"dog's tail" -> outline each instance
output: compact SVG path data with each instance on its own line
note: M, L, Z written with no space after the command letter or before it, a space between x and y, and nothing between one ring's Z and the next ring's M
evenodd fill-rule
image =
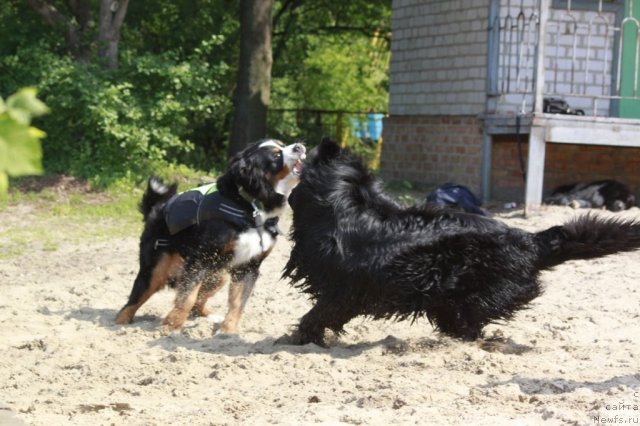
M561 226L556 226L534 234L534 240L539 249L538 268L543 269L550 268L569 260L588 259L600 257L620 252L632 251L640 248L640 221L598 217L591 214L587 214Z
M145 221L155 205L165 202L174 195L177 193L177 183L174 183L168 186L162 182L159 178L152 176L148 181L147 188L144 194L139 207L140 212L143 214Z

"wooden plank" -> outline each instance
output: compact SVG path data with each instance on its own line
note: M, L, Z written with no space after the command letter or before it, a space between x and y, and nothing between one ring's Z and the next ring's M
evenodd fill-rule
M532 124L538 126L557 126L582 127L586 126L595 128L600 127L606 127L611 126L629 130L636 129L640 132L640 120L634 119L611 117L600 117L557 114L546 114L536 114L533 118Z
M634 130L622 129L616 129L615 127L603 128L579 127L553 126L547 128L546 135L546 141L553 143L581 144L588 145L602 145L628 147L640 147L640 128Z
M545 140L548 142L593 145L601 145L635 147L640 147L640 120L613 118L545 114L533 118L532 126L546 128Z

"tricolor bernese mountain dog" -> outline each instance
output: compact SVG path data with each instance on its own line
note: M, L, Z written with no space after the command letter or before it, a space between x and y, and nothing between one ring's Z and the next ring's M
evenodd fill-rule
M325 345L324 335L327 329L340 335L344 325L356 316L367 316L377 319L414 319L425 316L435 328L443 334L467 340L481 339L483 329L488 323L509 319L541 293L539 273L571 259L588 259L640 248L640 222L610 219L588 214L567 223L534 233L512 228L499 221L483 216L430 205L405 207L384 192L382 184L363 164L359 158L330 141L322 140L317 153L305 165L300 181L289 197L293 218L291 233L292 251L282 275L314 300L314 306L302 318L293 333L280 339L281 343Z
M177 185L166 186L156 178L150 179L140 207L146 223L140 241L140 268L127 302L117 315L116 324L127 324L131 322L137 310L157 291L167 285L177 290L175 305L163 322L164 331L178 330L191 313L203 316L212 314L206 306L208 299L230 281L228 311L220 328L220 333L238 333L241 315L258 277L260 264L272 250L279 232L276 221L286 206L288 196L298 181L306 151L304 145L297 143L285 146L280 141L269 139L252 144L231 159L227 171L217 179L217 191L208 188L176 194Z
M621 182L610 179L605 179L586 183L583 182L559 186L553 190L550 196L544 199L546 204L569 206L575 208L595 208L606 209L612 211L620 211L628 209L636 205L636 201L635 197L628 186Z

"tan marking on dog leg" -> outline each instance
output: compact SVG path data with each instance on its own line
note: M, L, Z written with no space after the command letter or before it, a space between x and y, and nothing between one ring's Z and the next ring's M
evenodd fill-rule
M230 281L230 275L226 272L221 272L216 280L210 285L203 285L201 286L192 312L196 315L207 316L212 314L212 310L206 307L206 302Z
M222 324L220 330L221 333L230 334L237 334L238 332L240 318L242 314L242 301L244 290L242 284L233 283L230 287L229 292L228 311Z
M190 312L196 301L201 284L202 283L198 283L191 289L183 292L179 291L176 297L174 307L165 318L163 322L163 331L172 331L181 328L184 323L187 319Z
M179 254L169 254L165 253L161 257L152 272L149 286L136 304L124 307L118 314L115 321L118 324L127 324L131 322L138 309L157 291L165 287L168 278L176 276L181 270L184 260Z
M253 289L255 282L255 278L237 282L233 282L230 286L229 290L228 311L222 324L220 330L221 333L228 334L238 334L240 319L243 313L244 308Z
M184 259L178 254L173 254L171 257L171 262L168 268L167 273L167 278L174 278L180 275L182 272L184 264Z

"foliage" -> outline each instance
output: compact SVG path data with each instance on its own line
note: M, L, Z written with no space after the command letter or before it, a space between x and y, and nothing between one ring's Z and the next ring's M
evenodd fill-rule
M167 163L189 163L200 168L210 170L219 165L214 161L208 160L204 146L214 138L207 134L217 126L224 127L225 116L219 112L229 110L227 97L217 80L227 71L224 64L212 65L201 59L214 39L205 41L188 59L180 60L170 51L161 55L125 55L118 73L106 73L96 66L79 64L68 58L55 55L43 49L33 48L21 51L0 61L0 72L16 75L21 64L30 63L31 77L38 81L43 98L55 113L42 119L40 125L50 135L44 144L44 164L47 172L68 174L96 179L106 183L125 176L144 176ZM209 150L224 149L220 139L217 146L208 146ZM214 153L213 158L221 158L221 153Z
M8 185L8 176L17 176L42 173L42 166L41 162L42 154L40 141L46 134L34 127L30 126L32 118L48 113L48 108L36 98L36 90L32 88L26 88L9 97L5 103L0 96L0 196L7 193Z
M307 2L300 0L283 1L277 16L274 39L274 91L272 95L272 103L274 108L296 108L327 110L365 111L370 110L387 111L387 74L389 56L390 12L390 1L378 0L367 1L357 0L346 2L339 0L329 0L322 2Z
M347 2L331 0L319 4L293 0L282 4L276 29L274 73L272 95L272 110L270 114L270 125L275 134L304 139L310 144L318 143L321 137L328 134L371 160L376 156L376 145L364 143L355 135L353 122L366 120L365 113L369 111L386 112L388 105L388 82L390 1L356 1ZM277 112L292 109L299 110L296 114Z
M183 165L202 170L220 169L226 160L226 148L233 109L231 100L236 79L239 39L238 0L155 0L130 3L121 33L119 70L110 73L91 63L82 64L65 55L64 29L46 26L24 0L0 1L0 95L7 95L24 86L37 86L41 99L53 110L51 114L38 119L37 125L49 135L43 143L43 164L46 172L73 174L106 185L124 178L141 181L149 174ZM334 109L363 111L370 108L386 112L386 97L390 0L330 0L319 2L300 0L276 0L274 11L274 51L272 109ZM300 137L310 142L318 140L314 117L289 114L284 120L276 113L270 115L270 135L287 141ZM48 0L63 12L67 12L65 0ZM96 22L92 22L86 36L94 39ZM349 118L346 114L340 126L348 134ZM335 117L325 117L322 121L335 123Z
M366 111L386 112L387 108L388 78L387 74L388 50L364 36L354 35L346 42L344 37L336 37L329 43L326 37L322 39L317 38L310 46L310 54L304 61L302 65L304 69L299 75L290 75L274 79L272 98L274 109L271 114L271 127L276 134L305 139L312 144L319 142L322 136L327 134L358 152L368 159L374 158L376 145L359 139L355 132L355 122L366 122ZM313 112L306 114L276 114L279 106L283 109L299 108Z

